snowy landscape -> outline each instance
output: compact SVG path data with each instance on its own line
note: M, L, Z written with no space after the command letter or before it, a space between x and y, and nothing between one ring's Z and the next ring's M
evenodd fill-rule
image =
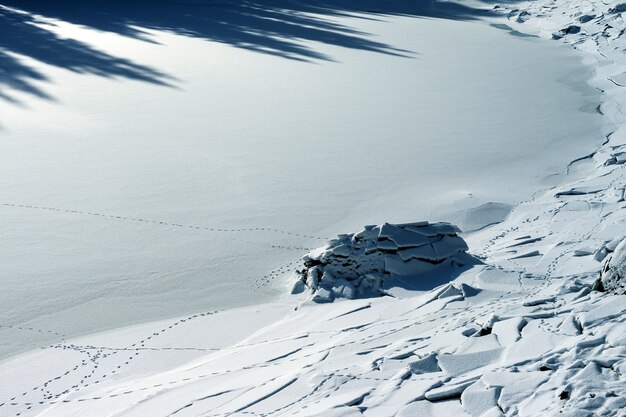
M626 3L576 0L493 1L347 0L192 0L82 1L0 0L0 360L0 416L92 417L359 416L381 417L626 416Z

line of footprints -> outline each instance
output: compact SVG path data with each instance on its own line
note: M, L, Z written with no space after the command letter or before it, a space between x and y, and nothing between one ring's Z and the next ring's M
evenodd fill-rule
M69 400L58 400L62 396L101 382L105 378L121 371L124 366L128 365L145 350L209 350L194 348L151 348L144 346L152 339L178 326L195 319L212 315L219 311L208 311L210 312L199 313L180 319L137 342L122 348L115 348L91 346L80 346L72 344L59 343L47 347L50 348L76 351L86 356L82 361L62 374L49 379L42 384L0 403L0 407L9 405L16 406L22 405L27 406L27 410L36 404L52 404L60 402L69 402ZM83 375L78 383L58 393L53 393L48 387L52 384L91 364L91 371ZM98 371L100 362L104 359L125 352L130 354L123 359L124 363L119 363L114 369L103 375L97 380L91 381ZM31 402L19 402L17 398L27 396L30 392L41 391L43 400ZM21 412L14 415L19 416Z
M127 366L143 352L148 351L183 351L187 350L202 351L211 351L207 349L191 347L151 347L145 345L150 341L168 331L189 321L214 314L219 311L208 311L210 312L199 313L180 319L140 340L128 346L118 348L106 346L78 345L65 343L65 335L54 331L21 326L0 325L0 328L34 331L40 333L48 333L59 337L61 342L45 347L55 349L72 350L84 355L83 359L70 369L61 374L47 380L41 384L12 397L6 401L0 402L0 408L7 406L25 406L27 411L35 405L53 404L63 402L70 402L70 400L63 400L59 398L65 395L99 383L104 379L117 373ZM298 263L298 259L271 271L255 281L252 287L259 289L269 284L278 277L286 273ZM69 376L89 367L91 367L90 371L80 376L80 380L66 389L56 393L51 390L52 385ZM100 369L101 362L105 359L124 354L128 355L112 369L96 379L97 373ZM20 397L25 398L30 392L41 391L42 401L18 401ZM82 401L100 399L96 397L73 400ZM129 393L111 394L113 397ZM14 415L19 416L23 413L19 412ZM211 375L200 376L207 377ZM172 381L172 383L181 381Z
M217 232L235 233L240 232L269 232L281 234L303 238L321 240L328 240L328 238L306 234L298 233L276 228L257 227L255 228L229 228L231 229L209 227L193 225L188 225L134 217L130 217L75 210L33 205L6 203L0 203L1 206L15 208L22 208L83 215L107 218L117 220L137 222L147 223L174 227Z

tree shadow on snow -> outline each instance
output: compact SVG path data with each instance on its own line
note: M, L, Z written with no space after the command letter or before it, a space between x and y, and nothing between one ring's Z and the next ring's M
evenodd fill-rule
M303 61L332 60L332 58L316 51L310 42L315 42L348 48L399 56L411 56L411 52L397 49L390 45L374 40L370 34L361 32L337 22L333 17L344 16L365 19L381 19L390 15L461 20L473 20L486 11L450 2L437 2L430 0L249 0L195 0L187 1L165 0L136 0L130 1L107 0L0 0L0 99L20 103L11 93L19 92L45 99L53 99L45 91L44 84L54 81L28 64L31 60L78 73L146 82L165 86L174 84L174 78L160 71L137 62L111 55L79 39L63 38L53 28L62 21L107 33L112 33L154 43L149 30L165 31L183 36L194 37L283 58Z
M52 66L83 74L91 74L109 78L117 77L165 85L170 81L170 77L156 70L122 58L118 58L101 51L80 40L60 37L40 18L24 12L1 7L0 12L0 98L19 104L19 100L11 96L11 91L18 91L44 99L52 99L42 87L42 83L53 81L43 73L29 65L30 59Z

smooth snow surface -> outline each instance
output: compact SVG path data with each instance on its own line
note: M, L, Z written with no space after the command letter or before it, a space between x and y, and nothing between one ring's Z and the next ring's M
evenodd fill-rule
M276 293L267 285L302 255L331 236L369 223L465 219L465 209L493 201L501 208L526 198L542 185L554 183L568 162L598 143L597 95L583 83L591 74L570 50L538 39L519 37L459 15L447 15L449 7L432 5L429 13L384 14L385 2L374 2L383 13L316 13L297 10L280 14L280 2L192 6L162 2L97 2L84 5L31 1L4 1L1 10L3 59L7 66L0 103L0 254L0 306L0 333L0 356L58 341L58 334L73 335L201 311L267 301ZM508 211L479 211L468 221L472 229L503 219ZM275 23L273 14L296 22Z

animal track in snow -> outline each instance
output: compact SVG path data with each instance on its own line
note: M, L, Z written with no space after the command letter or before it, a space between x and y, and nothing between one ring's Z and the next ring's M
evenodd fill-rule
M276 233L291 236L310 239L322 240L326 240L327 238L284 230L276 228L265 227L245 228L222 228L182 224L157 220L153 220L136 217L131 217L75 210L33 205L8 203L0 203L1 206L16 208L22 208L40 210L91 216L123 221L127 221L173 227L197 230L204 230L214 232L232 233L251 232Z

